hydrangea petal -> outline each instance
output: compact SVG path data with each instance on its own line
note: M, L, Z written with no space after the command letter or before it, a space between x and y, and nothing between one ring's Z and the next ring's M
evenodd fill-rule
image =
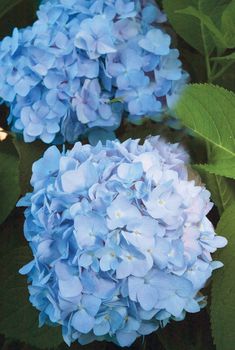
M54 146L50 147L39 160L34 163L31 183L34 189L18 205L26 205L24 233L35 258L19 272L28 275L30 300L40 312L39 322L62 326L62 332L65 342L69 344L74 341L84 344L97 340L110 340L122 346L127 346L133 343L138 336L150 334L160 327L166 326L170 319L182 320L187 312L198 312L205 304L205 297L198 297L198 293L205 285L215 269L222 267L223 263L213 260L210 254L227 243L226 239L215 234L213 226L206 216L211 205L208 192L203 186L199 186L188 180L187 166L188 156L180 146L168 144L159 137L150 137L141 145L138 140L130 139L122 143L116 140L93 146L76 143L71 150L61 152ZM36 115L30 108L24 111L25 123L30 113L36 121ZM94 83L93 89L99 89L98 85ZM41 109L42 116L46 111Z

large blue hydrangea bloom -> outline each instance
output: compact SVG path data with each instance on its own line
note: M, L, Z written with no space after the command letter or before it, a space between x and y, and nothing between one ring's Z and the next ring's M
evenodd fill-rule
M34 191L20 201L19 205L26 206L24 232L34 255L34 260L22 268L20 272L28 275L30 298L31 303L40 311L40 324L61 324L64 341L68 344L74 341L84 344L97 340L113 341L121 346L129 346L140 336L148 334L164 326L171 320L179 320L184 319L186 312L198 312L205 304L204 297L198 292L203 287L215 268L221 267L222 263L212 260L211 253L226 244L226 239L215 234L212 224L206 216L212 205L209 200L210 194L205 188L188 179L187 162L189 157L178 144L169 144L156 137L151 137L140 146L139 140L128 140L123 143L116 141L107 141L106 146L99 143L94 147L76 142L72 150L60 153L56 146L52 146L47 150L42 158L34 163L31 183Z
M48 0L43 3L37 13L38 20L30 27L14 31L12 37L6 37L0 44L0 98L10 106L10 114L8 120L14 131L23 133L25 142L31 142L38 138L47 143L68 141L74 143L80 136L93 132L98 140L101 136L108 138L114 136L113 131L119 126L123 116L128 115L130 120L137 122L146 115L155 119L160 119L163 111L174 103L186 81L187 75L182 69L178 50L170 48L171 38L161 28L161 23L167 19L151 1L139 0Z

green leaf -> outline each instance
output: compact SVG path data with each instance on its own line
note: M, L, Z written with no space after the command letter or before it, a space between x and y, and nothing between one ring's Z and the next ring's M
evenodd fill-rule
M234 177L230 175L235 173L235 168L234 157L230 154L221 149L211 146L209 152L208 156L210 163L211 164L199 164L198 166L198 170L199 168L208 172L212 174L228 177Z
M203 165L204 169L219 175L235 178L235 120L234 116L235 100L235 94L220 87L206 84L202 85L198 84L194 84L189 86L184 92L180 100L175 109L178 117L184 125L190 129L199 137L210 143L214 146L214 152L209 161L209 165Z
M17 152L12 142L12 138L8 136L5 141L0 142L0 191L1 195L0 208L0 223L2 223L7 217L14 207L20 194L19 179L19 157Z
M207 185L211 192L213 201L217 206L219 211L220 215L231 205L235 202L235 184L233 180L227 179L223 177L214 175L210 175L210 180L208 180ZM212 187L212 181L214 181L213 189Z
M224 236L228 239L228 245L224 248L220 250L216 257L224 263L224 267L216 272L213 278L211 308L211 319L212 333L217 350L230 350L234 349L235 339L235 327L234 323L235 305L234 301L235 299L235 279L233 279L235 267L235 204L226 209L222 216L217 227L217 233Z
M220 23L221 15L228 1L220 0L179 0L175 1L169 0L163 0L164 9L166 13L171 24L177 33L189 44L197 50L203 54L206 54L205 49L205 42L209 54L215 47L215 42L212 37L210 32L207 28L203 29L201 21L197 17L189 16L178 12L190 6L194 8L199 11L205 15L209 16L217 28L220 28Z
M44 326L41 328L38 327L38 320L39 312L30 304L26 278L20 275L18 271L23 265L29 262L32 258L31 252L23 240L23 236L16 212L15 215L8 220L1 232L0 241L1 252L0 257L0 274L1 278L0 291L0 333L4 334L8 338L18 340L39 348L50 348L59 345L62 341L60 327L50 327Z
M181 10L176 11L176 13L179 13L195 17L200 20L200 21L211 33L220 43L222 46L226 47L226 42L223 35L213 22L211 18L195 8L191 6Z
M235 46L235 24L234 26L235 18L235 0L232 0L229 5L227 5L222 15L221 25L227 45L230 48L234 48Z
M211 174L213 174L230 178L235 178L235 168L234 157L229 157L231 158L223 159L218 158L216 163L212 164L203 164L195 165L197 168L198 169L204 170L210 173Z
M21 140L15 138L14 142L15 146L17 149L20 156L20 167L19 165L20 173L20 180L21 194L24 194L32 189L30 185L30 181L32 173L32 164L41 157L44 152L47 148L47 145L46 145L39 141L36 141L32 143L26 143Z
M194 168L198 171L199 171L201 177L207 188L211 193L212 201L214 202L218 209L220 216L224 211L224 210L232 204L235 203L235 184L233 180L227 179L223 177L212 174L209 173L202 168L200 167L194 166Z

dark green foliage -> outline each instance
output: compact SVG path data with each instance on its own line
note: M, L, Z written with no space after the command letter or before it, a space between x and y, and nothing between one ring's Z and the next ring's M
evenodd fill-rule
M184 125L194 132L196 136L208 142L212 148L209 155L208 164L200 165L200 168L217 175L235 178L235 121L234 117L235 103L235 94L224 89L223 88L211 85L200 85L196 84L188 87L176 107L176 112L179 118Z
M0 142L0 191L1 195L0 208L0 224L4 221L14 207L16 202L19 197L20 193L19 180L19 156L17 151L12 141L12 138L8 136L4 141Z
M17 209L12 214L2 227L0 238L0 274L1 278L0 291L0 312L1 316L0 323L0 333L4 333L7 338L23 341L38 348L51 348L58 345L62 342L61 333L59 328L48 327L38 328L38 313L29 302L26 278L21 276L18 272L21 267L32 259L30 250L23 237L22 228L23 221L22 210Z
M35 17L35 12L37 8L40 1L38 0L1 0L0 5L0 39L7 35L10 35L12 31L15 27L21 28L30 25L33 21Z
M165 328L157 332L157 336L166 350L215 350L211 336L208 327L209 321L209 317L205 309L199 313L201 314L194 314L188 315L184 321L177 322L173 322Z
M227 209L226 209L219 222L217 228L217 233L222 234L228 239L229 243L226 248L218 253L217 254L218 259L224 263L224 267L221 271L217 271L213 279L211 307L211 317L212 333L217 350L233 350L235 342L234 322L235 302L234 304L235 296L235 281L234 277L235 261L235 204L233 204Z
M32 173L32 166L33 162L39 159L47 148L47 145L43 144L41 141L35 141L33 144L25 143L20 139L15 139L14 144L19 154L19 177L20 181L21 193L22 195L31 190L30 181Z

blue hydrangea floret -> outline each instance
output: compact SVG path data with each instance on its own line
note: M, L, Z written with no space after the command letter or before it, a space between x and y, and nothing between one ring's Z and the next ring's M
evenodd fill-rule
M166 21L165 16L153 2L140 0L65 0L49 0L42 3L37 13L37 20L32 26L24 29L15 29L11 37L6 37L0 43L0 99L9 105L10 113L8 120L14 131L22 133L26 142L31 142L38 138L47 143L67 141L73 143L82 135L95 134L96 139L114 137L113 131L118 128L124 116L137 123L146 116L158 120L162 118L162 113L175 102L187 79L187 75L182 69L178 50L170 48L172 38L163 30L162 23Z
M222 266L222 262L212 261L211 253L226 245L226 239L215 234L213 227L206 215L211 210L210 194L205 188L189 178L187 163L188 156L179 144L170 144L156 137L150 137L141 145L138 140L130 139L122 143L118 141L107 141L106 146L99 143L95 146L83 145L78 141L70 151L60 153L56 146L52 146L44 153L43 157L34 163L31 183L34 192L27 194L18 204L26 207L24 233L33 253L33 260L21 269L20 273L28 275L30 301L40 312L40 325L46 324L61 325L64 340L68 344L74 341L84 344L97 340L113 341L121 346L129 346L139 337L149 334L173 320L182 320L187 312L196 313L205 305L205 299L199 292L205 285L213 270Z

